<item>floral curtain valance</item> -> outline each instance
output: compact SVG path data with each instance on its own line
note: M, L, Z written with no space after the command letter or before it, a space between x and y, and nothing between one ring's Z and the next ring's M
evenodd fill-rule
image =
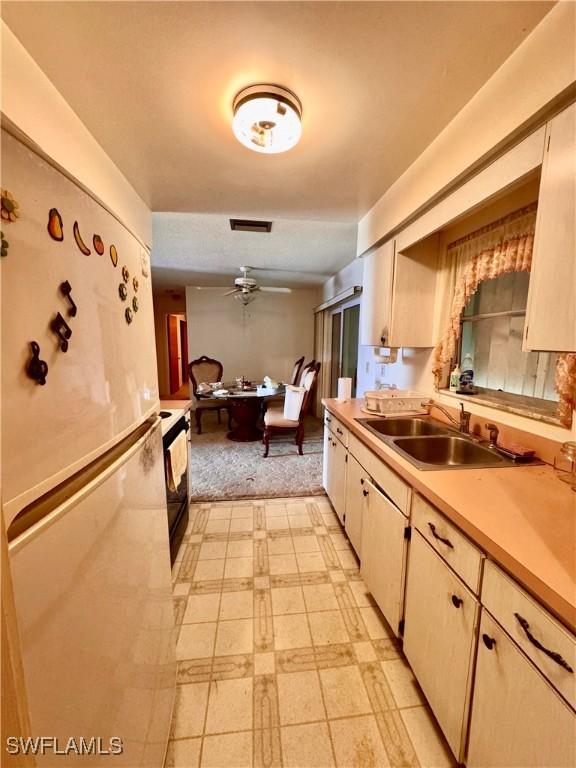
M469 300L483 281L493 279L506 273L518 271L530 271L535 229L537 203L533 203L448 245L444 254L441 266L441 304L444 316L440 319L441 338L434 351L433 368L437 390L446 378L450 367L456 357L461 328L461 316ZM576 374L576 355L560 354L557 359L555 387L560 395L559 416L563 424L570 426L575 402Z

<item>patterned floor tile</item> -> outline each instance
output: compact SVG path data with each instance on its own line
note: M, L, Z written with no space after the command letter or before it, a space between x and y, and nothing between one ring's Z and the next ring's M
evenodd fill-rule
M265 540L258 540L254 541L253 550L254 572L254 576L260 576L267 575L269 571L268 550L267 541Z
M395 768L415 768L420 765L413 746L408 735L405 725L398 710L376 713L375 717L382 740L391 765Z
M201 545L196 543L194 544L188 544L185 549L180 568L178 572L178 580L183 581L192 580L197 564L199 557Z
M175 624L177 627L181 624L186 610L187 598L185 597L173 597L174 609L174 616Z
M172 574L174 614L178 632L177 696L165 768L209 766L273 768L379 768L383 766L410 768L420 765L454 766L450 753L415 683L398 642L362 581L359 565L341 525L325 497L191 504L190 522Z
M368 639L368 635L359 610L356 605L348 584L336 584L334 587L336 598L344 621L351 640L356 642Z
M213 661L211 680L219 680L232 679L251 676L254 672L254 663L252 654L243 654L239 655L215 657Z
M207 659L202 659L179 661L177 668L177 684L207 682L211 679L212 663L212 658Z
M264 589L256 589L254 592L254 648L258 651L270 651L274 649L274 631L273 627L271 595L270 590Z
M282 764L280 734L279 728L264 730L256 730L254 733L254 768L280 768Z
M254 728L257 730L268 730L278 727L279 723L278 690L277 683L277 679L275 675L262 675L254 678Z
M324 669L351 665L356 663L354 651L352 645L348 643L338 644L315 647L315 658L317 669Z
M316 657L313 647L290 650L278 651L275 654L276 668L277 672L291 672L312 670L316 669Z

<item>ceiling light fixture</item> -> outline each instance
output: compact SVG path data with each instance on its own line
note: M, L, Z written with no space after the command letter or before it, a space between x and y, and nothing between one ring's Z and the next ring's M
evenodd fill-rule
M242 302L243 305L246 306L250 303L256 298L256 294L249 291L243 291L234 294L234 298Z
M288 89L276 85L259 84L248 87L237 94L233 104L233 132L237 139L245 146L257 152L271 154L287 151L297 144L301 136L302 104L296 95Z

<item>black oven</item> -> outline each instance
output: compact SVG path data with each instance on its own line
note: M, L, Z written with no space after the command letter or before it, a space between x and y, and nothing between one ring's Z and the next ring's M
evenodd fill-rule
M189 517L188 467L181 477L179 485L174 491L169 488L168 477L168 448L182 431L187 432L189 428L189 422L185 414L163 435L165 483L167 503L169 535L170 543L171 565L175 560L187 528Z

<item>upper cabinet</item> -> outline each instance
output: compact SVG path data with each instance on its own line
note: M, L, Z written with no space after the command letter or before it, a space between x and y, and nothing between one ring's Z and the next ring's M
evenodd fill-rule
M434 345L433 330L435 292L437 275L438 251L436 238L430 238L403 251L399 251L394 240L388 241L364 258L364 267L360 341L362 345L381 347L429 347Z
M573 104L548 123L541 180L525 331L524 346L525 350L576 352L576 104Z

